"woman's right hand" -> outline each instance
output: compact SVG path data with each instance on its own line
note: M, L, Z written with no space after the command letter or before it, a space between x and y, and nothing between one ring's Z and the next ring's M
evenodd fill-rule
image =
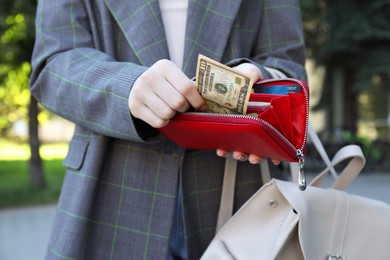
M205 109L205 102L197 90L194 82L190 79L172 62L168 60L159 60L148 69L136 80L130 93L128 102L130 111L134 117L139 118L155 128L160 128L166 125L173 116L178 112L185 112L191 107L201 111Z

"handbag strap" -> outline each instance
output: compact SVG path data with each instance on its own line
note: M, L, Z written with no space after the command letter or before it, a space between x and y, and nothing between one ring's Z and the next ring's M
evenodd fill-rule
M310 186L319 186L330 171L336 180L331 187L335 189L343 190L356 178L363 168L365 164L365 158L360 147L356 145L349 145L344 147L339 150L331 161L328 156L317 134L309 123L308 129L310 138L317 150L320 154L327 167L311 181ZM226 159L220 205L217 222L216 234L230 218L233 214L234 189L235 185L237 162L230 154ZM270 172L267 160L263 160L260 164L262 180L264 184L270 180ZM335 166L346 159L351 159L340 175L336 175ZM290 163L290 168L292 179L296 181L297 171L297 163Z
M224 175L221 195L221 199L216 228L216 232L218 232L226 222L230 219L233 214L234 194L236 176L237 160L234 159L231 154L226 157ZM267 182L271 179L270 172L267 160L262 160L260 164L261 174L262 179L263 183Z
M322 143L313 127L309 123L308 130L309 136L316 149L319 153L322 159L326 165L326 168L313 179L309 185L318 187L329 173L330 172L335 180L331 187L331 188L340 190L344 190L359 174L364 167L366 161L362 151L360 147L356 145L348 145L341 148L335 155L331 161L328 156ZM344 161L350 159L349 163L345 167L343 171L338 175L335 169L335 166ZM297 168L296 163L290 163L290 170L294 180L295 173Z
M223 225L229 220L233 213L234 190L236 177L236 173L237 161L229 154L226 158L222 190L221 195L221 199L217 222L216 231L218 232Z
M314 129L310 123L308 126L308 131L310 140L311 140L322 159L325 163L326 165L330 165L331 163L330 159L319 137ZM331 173L334 178L337 179L337 175L338 176L334 167L331 167L330 170Z
M366 161L364 156L360 147L356 145L348 145L343 147L337 152L332 160L323 171L319 174L311 181L310 186L319 186L323 179L328 175L329 171L333 168L338 164L348 159L351 159L347 165L344 169L336 179L332 185L331 188L340 190L344 190L359 174L364 167Z

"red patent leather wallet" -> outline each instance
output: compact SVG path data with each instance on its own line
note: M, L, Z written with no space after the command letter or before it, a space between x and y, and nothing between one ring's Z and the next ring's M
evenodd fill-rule
M283 161L296 162L304 155L307 136L309 109L309 87L303 80L289 79L268 79L259 81L253 86L254 92L250 96L247 114L258 113L257 117L245 115L220 114L193 112L180 113L174 116L166 126L159 129L163 134L177 144L188 149L223 149L229 151L240 151ZM270 103L266 108L257 106L256 103L265 103Z

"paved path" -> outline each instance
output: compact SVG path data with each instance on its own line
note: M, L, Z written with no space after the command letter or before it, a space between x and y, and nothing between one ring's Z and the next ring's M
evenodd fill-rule
M346 191L350 193L374 199L381 200L389 204L390 204L390 173L373 173L363 172L347 187ZM328 177L324 181L322 186L329 187L333 181L333 178ZM308 178L310 181L310 174Z
M0 210L0 260L40 260L44 258L47 243L49 240L50 230L54 217L55 209L55 205L48 206L44 206L24 208L10 209Z
M43 260L46 249L46 246L49 239L50 231L54 216L55 209L55 205L16 209L10 209L0 210L0 260ZM367 173L363 173L346 189L351 193L367 197L384 201L390 204L390 173L377 173L373 174ZM331 179L327 179L327 183L330 183Z
M389 204L390 204L390 173L379 173L373 174L367 173L363 173L346 189L348 192L362 196L374 199L381 200Z

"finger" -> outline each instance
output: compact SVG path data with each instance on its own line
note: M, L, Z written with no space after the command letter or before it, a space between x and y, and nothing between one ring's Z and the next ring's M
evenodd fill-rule
M166 102L166 101L160 98L157 93L154 93L154 95L152 95L147 99L144 100L146 106L157 116L161 119L164 120L168 120L173 117L176 113L176 110L172 109Z
M130 111L134 117L142 120L154 127L157 128L164 126L168 123L168 120L176 113L171 108L156 95L155 95L153 91L143 91L149 88L134 88L130 94L128 102ZM160 114L156 114L155 110Z
M233 158L240 161L246 161L248 159L248 155L244 153L238 151L234 151L233 154Z
M185 97L167 80L163 77L161 81L157 83L156 83L151 87L153 92L151 95L157 97L163 101L171 109L175 111L184 112L188 110L190 106L190 105ZM152 103L148 105L152 107Z
M130 94L129 101L129 107L132 114L138 118L143 119L143 113L145 109L149 109L158 117L163 120L167 120L173 117L176 111L171 108L158 94L158 87L156 90L155 84L146 85L142 82L150 80L148 75L146 75L139 79L144 81L137 81L132 90ZM161 85L170 84L166 82L162 82Z
M196 109L201 109L205 104L204 100L196 88L195 83L186 76L181 70L176 67L172 68L175 64L168 66L168 69L166 73L166 80L185 98L190 105ZM178 111L184 112L186 108L178 106Z
M132 113L133 116L142 120L150 125L155 128L159 128L163 127L168 124L169 120L165 120L156 115L153 111L146 106L144 106L132 111Z
M221 157L227 157L228 153L227 151L221 149L217 149L216 154Z
M259 156L252 154L250 154L248 159L251 164L259 164L262 160L263 158Z
M188 110L190 106L190 104L186 98L169 82L167 80L164 85L164 83L160 83L159 85L155 87L155 94L161 98L169 107L175 111L184 112Z
M194 82L190 80L188 80L179 86L179 92L186 98L190 105L191 106L197 110L201 111L205 110L206 104L204 99L198 91Z
M282 161L278 160L273 159L271 160L274 165L279 165L281 162Z
M250 63L243 63L233 68L244 73L250 76L255 82L262 78L261 72L259 68L254 65Z

